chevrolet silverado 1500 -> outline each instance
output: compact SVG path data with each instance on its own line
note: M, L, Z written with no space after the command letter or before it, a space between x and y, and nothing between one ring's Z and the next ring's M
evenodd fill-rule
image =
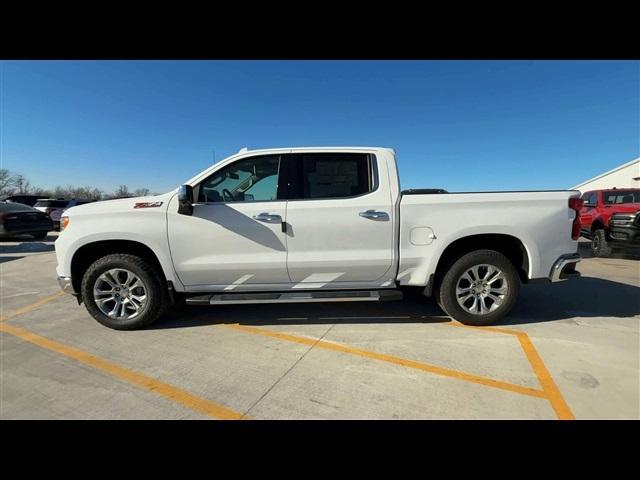
M394 150L386 148L354 147L243 150L200 173L175 190L163 195L98 202L68 209L61 221L62 232L55 243L58 280L63 290L75 294L97 321L113 329L136 329L152 323L175 301L208 305L251 303L400 300L404 287L420 287L427 297L433 296L445 313L466 324L483 325L497 321L509 312L517 298L520 284L541 280L560 281L580 274L575 269L580 224L577 215L582 202L577 191L450 193L438 189L401 191Z

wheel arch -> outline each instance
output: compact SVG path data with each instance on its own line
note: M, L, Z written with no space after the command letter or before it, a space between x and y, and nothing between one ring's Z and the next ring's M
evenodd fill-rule
M523 242L518 238L512 235L501 233L488 233L486 234L475 234L459 238L449 244L444 250L438 260L434 273L431 277L425 291L425 295L431 296L442 280L446 272L456 260L467 253L472 251L485 249L498 251L503 254L512 262L516 269L522 283L528 283L528 273L530 269L530 260L528 251Z
M599 229L605 229L605 224L604 220L600 217L596 219L591 223L590 229L592 233Z
M150 247L141 242L133 240L127 240L109 239L91 242L83 245L76 250L73 255L71 261L71 275L73 288L75 292L80 292L80 287L84 274L90 265L98 259L107 255L117 253L136 255L144 259L154 266L162 276L162 281L166 283L167 276L158 257Z

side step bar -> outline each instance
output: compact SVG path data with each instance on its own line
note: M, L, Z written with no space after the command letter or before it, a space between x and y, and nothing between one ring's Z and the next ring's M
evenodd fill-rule
M341 291L311 291L252 293L203 294L186 298L186 303L190 305L218 305L243 304L288 303L332 302L343 301L379 301L402 300L403 296L400 290L387 289L387 290Z

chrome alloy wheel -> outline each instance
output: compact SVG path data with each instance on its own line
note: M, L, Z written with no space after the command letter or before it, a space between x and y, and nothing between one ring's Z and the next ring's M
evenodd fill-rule
M147 300L147 288L140 278L129 270L118 268L114 268L107 271L100 275L94 284L93 293L94 301L102 313L112 318L122 320L130 319L135 317L143 310Z
M493 265L485 264L480 264L470 268L461 275L456 284L456 298L458 303L465 311L475 315L483 315L494 311L500 307L503 303L508 290L508 286L505 275L502 271Z

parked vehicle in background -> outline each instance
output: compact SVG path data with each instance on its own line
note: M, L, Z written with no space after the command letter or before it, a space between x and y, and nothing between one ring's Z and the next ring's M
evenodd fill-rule
M55 228L59 228L61 216L68 208L92 202L92 200L62 199L39 199L33 207L47 214L52 220L54 222Z
M394 150L388 148L366 147L324 147L251 150L244 149L197 175L176 190L162 195L114 200L71 208L63 217L61 233L55 244L58 280L63 290L77 295L94 319L113 329L133 329L148 325L161 315L173 299L180 298L191 304L216 305L255 303L399 300L405 287L421 287L425 296L434 296L445 313L468 325L487 325L505 316L516 302L520 284L537 280L558 281L577 276L579 224L577 216L582 202L577 191L447 193L437 189L401 191Z
M37 201L41 198L41 196L29 195L12 195L2 199L2 201L10 202L14 203L18 203L30 206L34 206Z
M1 201L0 204L0 237L9 237L22 234L28 234L33 235L36 239L45 238L48 232L54 229L53 221L44 213L30 206L19 203Z
M640 246L640 189L625 189L614 189L598 190L586 192L582 195L583 207L580 212L580 220L581 236L591 240L591 248L595 257L608 257L614 248L623 249Z

